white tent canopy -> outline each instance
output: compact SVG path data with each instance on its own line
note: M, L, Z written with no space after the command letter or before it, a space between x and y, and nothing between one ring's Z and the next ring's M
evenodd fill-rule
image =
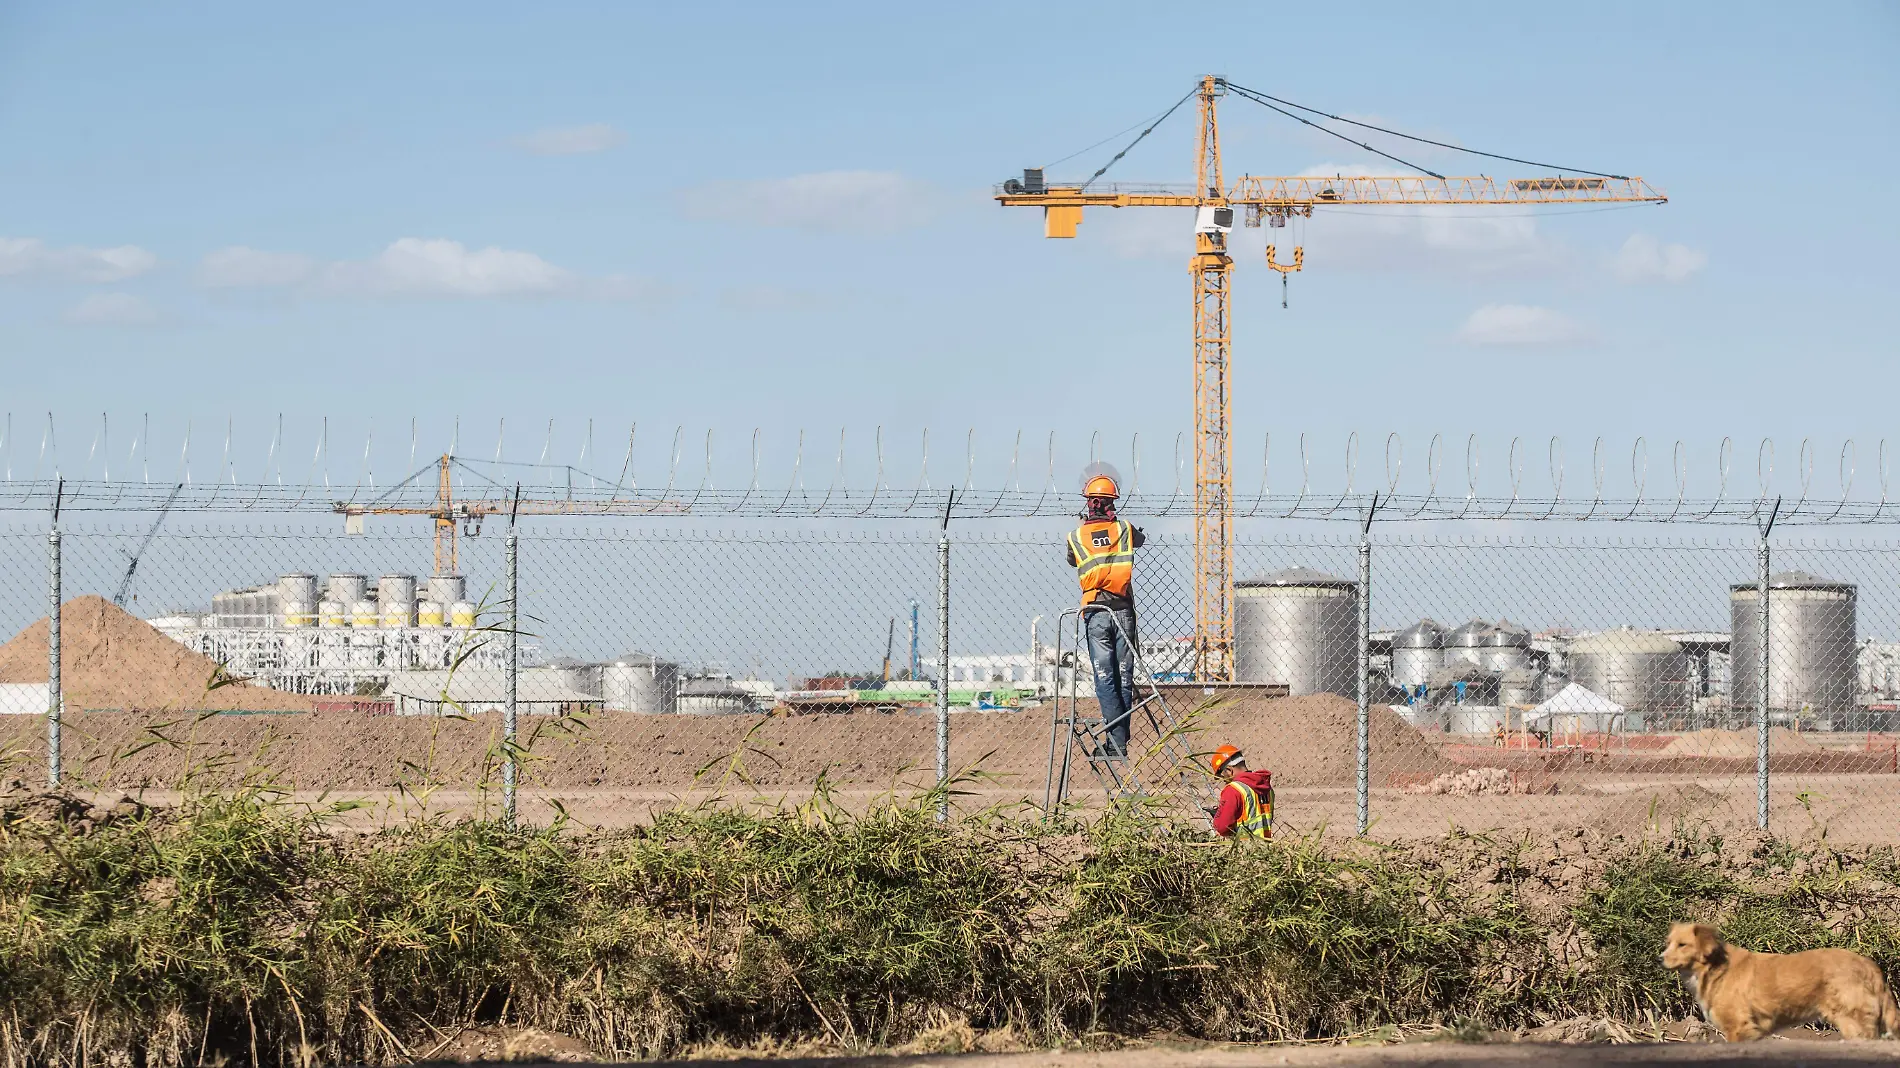
M1547 700L1528 711L1524 718L1531 720L1557 715L1611 716L1625 713L1625 707L1579 684L1573 682Z

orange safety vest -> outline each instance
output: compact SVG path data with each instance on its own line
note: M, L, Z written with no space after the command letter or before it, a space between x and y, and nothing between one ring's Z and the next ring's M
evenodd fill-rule
M1273 819L1273 804L1272 789L1268 789L1264 795L1247 784L1236 781L1229 781L1224 788L1239 790L1242 803L1242 811L1233 828L1234 837L1249 837L1259 839L1270 839Z
M1130 524L1117 520L1099 520L1082 523L1069 537L1069 551L1075 562L1084 605L1094 603L1105 593L1132 598L1132 571L1134 560L1133 529Z

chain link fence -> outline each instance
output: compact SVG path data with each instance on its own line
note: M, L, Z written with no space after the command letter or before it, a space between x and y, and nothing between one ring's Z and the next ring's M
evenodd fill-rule
M70 787L154 793L243 785L398 809L506 814L518 790L525 817L623 824L686 798L795 803L820 792L846 806L938 787L938 710L948 702L948 799L956 806L1089 812L1131 793L1200 821L1211 794L1202 755L1230 743L1275 777L1279 832L1423 836L1446 828L1523 831L1584 824L1627 834L1689 821L1891 843L1900 803L1900 544L1878 540L1732 540L1461 537L1347 523L1243 526L1235 545L1235 682L1215 684L1193 678L1192 544L1184 533L1152 529L1135 568L1143 709L1126 763L1097 759L1100 724L1061 525L1042 520L950 523L948 609L939 596L941 532L934 526L775 521L758 527L664 519L585 528L546 518L520 520L515 599L502 516L438 566L434 533L272 527L249 522L153 527L62 523L55 569L47 523L0 527L0 632L0 744L10 777L43 781L56 766ZM46 625L55 572L61 609L57 658ZM60 730L59 763L49 767L49 729ZM938 636L948 610L948 659Z

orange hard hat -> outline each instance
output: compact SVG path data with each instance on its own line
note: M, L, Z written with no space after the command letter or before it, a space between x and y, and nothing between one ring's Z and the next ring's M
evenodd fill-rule
M1112 465L1097 460L1085 467L1079 479L1084 497L1119 498L1119 473Z
M1217 774L1229 764L1238 761L1244 763L1244 754L1240 748L1231 744L1219 746L1212 756L1210 763L1212 771Z

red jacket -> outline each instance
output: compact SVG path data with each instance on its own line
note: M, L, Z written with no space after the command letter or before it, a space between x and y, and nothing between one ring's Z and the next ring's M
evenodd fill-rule
M1213 819L1213 828L1221 837L1230 837L1241 814L1243 805L1239 791L1229 790L1223 782L1221 790L1219 808ZM1271 772L1243 770L1234 774L1233 781L1249 786L1261 795L1264 805L1266 792L1271 789Z

